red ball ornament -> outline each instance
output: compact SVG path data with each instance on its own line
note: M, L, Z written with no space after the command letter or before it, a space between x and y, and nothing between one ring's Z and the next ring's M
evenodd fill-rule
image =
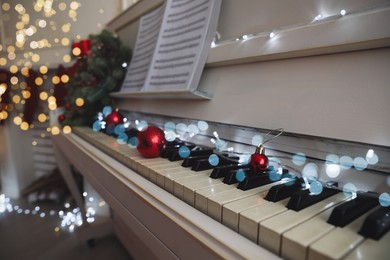
M105 119L106 124L109 125L113 125L122 124L124 119L124 116L117 111L119 110L114 110L116 111L111 112Z
M146 158L152 158L160 156L162 150L166 148L167 142L165 138L164 132L159 128L155 126L149 126L144 130L138 133L138 142L137 149L142 156Z
M60 123L64 121L65 119L65 115L64 114L60 114L58 117L58 120Z
M269 162L268 158L265 154L264 152L265 150L263 146L262 145L258 147L257 146L255 153L252 154L250 159L250 163L249 163L252 170L257 173L264 171L267 169Z

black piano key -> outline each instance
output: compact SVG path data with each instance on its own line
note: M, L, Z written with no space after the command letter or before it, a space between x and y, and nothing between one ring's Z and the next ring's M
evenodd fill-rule
M198 150L191 150L189 156L195 156L208 155L208 156L212 154L213 152L213 150L211 149L202 149ZM183 160L184 158L180 156L179 149L178 150L174 150L176 151L167 158L171 161L176 161Z
M246 178L241 182L238 184L237 188L243 190L247 190L266 185L273 182L269 177L269 173L268 172L256 173L252 172L248 174L247 174Z
M208 155L203 155L201 156L192 156L188 157L183 160L182 165L184 167L191 167L199 160L206 159L210 156Z
M327 222L330 224L340 227L343 227L351 222L366 212L379 204L378 199L368 194L358 194L356 198L353 199L335 207L332 212Z
M161 152L160 157L164 158L168 158L172 156L173 156L173 154L179 150L181 146L185 145L186 146L190 149L192 149L196 146L193 144L187 143L180 141L175 141L171 142L168 142L168 146Z
M315 195L310 193L309 189L299 191L293 194L292 195L287 205L287 208L295 211L299 211L314 204L327 198L339 192L339 191L334 189L330 189L325 187L320 194Z
M191 170L196 171L200 171L212 169L216 166L214 166L210 164L208 159L203 159L198 161L192 166ZM234 163L234 161L239 159L231 156L231 160L228 160L224 158L219 156L219 162L217 166L222 166L235 164Z
M380 238L390 230L390 207L380 207L367 216L359 232L359 234L365 237L370 238L375 240L379 240Z
M234 170L229 170L225 175L223 181L223 183L228 184L228 185L238 183L238 181L236 177L236 174L238 169L232 169ZM245 172L251 171L251 169L249 168L241 168L241 170L243 170Z
M302 188L302 184L300 180L296 179L293 180L286 183L275 185L271 187L266 196L265 199L272 202L276 202L280 201L289 197L294 193L300 191Z
M221 166L215 167L209 177L214 179L223 178L225 177L227 173L231 170L236 170L246 168L248 168L248 165L230 164L232 165Z

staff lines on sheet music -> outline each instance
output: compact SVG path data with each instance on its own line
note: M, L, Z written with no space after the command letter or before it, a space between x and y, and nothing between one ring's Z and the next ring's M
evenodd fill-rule
M186 28L191 26L205 21L206 19L206 17L203 17L199 19L194 21L180 26L167 29L166 29L163 31L164 33L171 32Z
M132 79L125 82L127 83L143 83L144 82L144 78L140 78L142 79Z
M142 55L137 55L137 57L131 61L134 63L136 63L144 60L144 59L152 57L153 54L149 52L145 52L147 53L143 53Z
M189 72L185 72L187 73L172 74L160 75L152 76L151 79L160 79L171 78L175 78L184 77L189 75Z
M162 70L163 69L178 67L188 66L193 64L195 62L191 61L187 61L189 62L175 63L177 64L171 64L163 66L154 66L154 69Z
M199 35L189 38L185 39L175 42L170 43L162 44L159 46L164 48L166 47L169 47L182 44L185 43L190 42L201 39L201 35Z
M159 17L164 10L164 8L161 8L158 13L157 11L153 16L151 16L147 17L142 20L142 25L146 27L149 27L150 24L154 22L159 21L163 18L161 17ZM154 17L158 17L157 19Z
M131 70L126 74L129 75L134 75L146 72L149 68L150 64L149 63L145 63L145 64L139 66L133 69L129 69Z
M203 12L207 10L208 8L208 6L205 7L197 11L194 11L194 12L182 17L174 19L169 19L168 18L167 23L174 23L181 20L188 19L191 17Z
M164 54L178 51L180 50L191 49L195 47L197 47L201 44L197 43L191 43L193 44L189 44L178 48L174 48L166 50L159 50L158 53Z
M134 55L133 58L134 59L139 59L137 58L141 55L142 55L146 54L144 53L148 51L154 50L155 44L154 46L155 42L151 41L149 42L147 43L149 44L144 45L143 48L139 48L138 46L136 52L138 53ZM143 50L140 54L138 51L139 49L143 49ZM145 48L146 48L149 47L146 51Z
M154 20L155 24L154 24L149 27L148 27L141 32L140 33L139 38L141 38L141 39L153 33L154 35L156 31L158 32L160 31L161 19L157 20Z
M147 32L148 33L144 33L144 31L140 33L139 38L140 39L142 39L148 36L153 36L158 35L158 34L160 30L160 26L159 28L158 23L155 27L151 27L146 30ZM153 29L150 31L148 30Z
M194 31L196 31L203 28L204 26L204 24L201 25L190 29L187 29L189 30L179 32L172 34L163 35L162 38L170 38L185 34L190 33Z
M172 8L176 8L179 7L184 6L192 2L194 0L188 0L188 1L184 3L174 4L171 5Z
M173 17L182 15L194 10L208 3L209 1L210 0L205 0L205 1L197 5L189 7L188 9L178 12L174 13L168 15L168 17ZM172 8L174 7L172 6L171 6Z
M157 63L164 63L168 62L177 61L185 59L187 59L192 58L197 56L194 54L189 54L191 55L180 56L168 59L161 59L154 61Z
M159 86L164 85L173 85L182 84L186 83L186 80L177 80L175 81L170 81L154 82L150 82L151 85Z

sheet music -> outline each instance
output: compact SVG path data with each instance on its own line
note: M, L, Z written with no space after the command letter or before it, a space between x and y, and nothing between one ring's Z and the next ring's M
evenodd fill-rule
M151 12L141 17L135 47L133 51L133 55L124 80L122 85L121 92L135 92L140 91L144 84L150 65L157 41L164 13L165 7L165 3L163 5Z
M199 82L211 43L214 36L217 24L221 0L200 0L196 1L188 0L168 0L156 47L153 56L150 68L143 87L141 90L146 92L151 91L184 90L195 90Z

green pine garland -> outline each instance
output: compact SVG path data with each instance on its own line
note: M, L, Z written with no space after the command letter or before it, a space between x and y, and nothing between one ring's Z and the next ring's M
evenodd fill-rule
M110 101L109 93L119 90L127 70L123 65L125 63L129 64L131 56L131 50L122 44L120 40L107 30L103 30L100 34L88 36L92 42L92 46L89 54L78 59L76 72L71 77L66 87L67 93L65 99L66 104L62 125L78 126L85 125L92 125L93 121L97 114L105 106L110 105ZM84 101L84 105L80 107L76 105L76 98L82 98Z

